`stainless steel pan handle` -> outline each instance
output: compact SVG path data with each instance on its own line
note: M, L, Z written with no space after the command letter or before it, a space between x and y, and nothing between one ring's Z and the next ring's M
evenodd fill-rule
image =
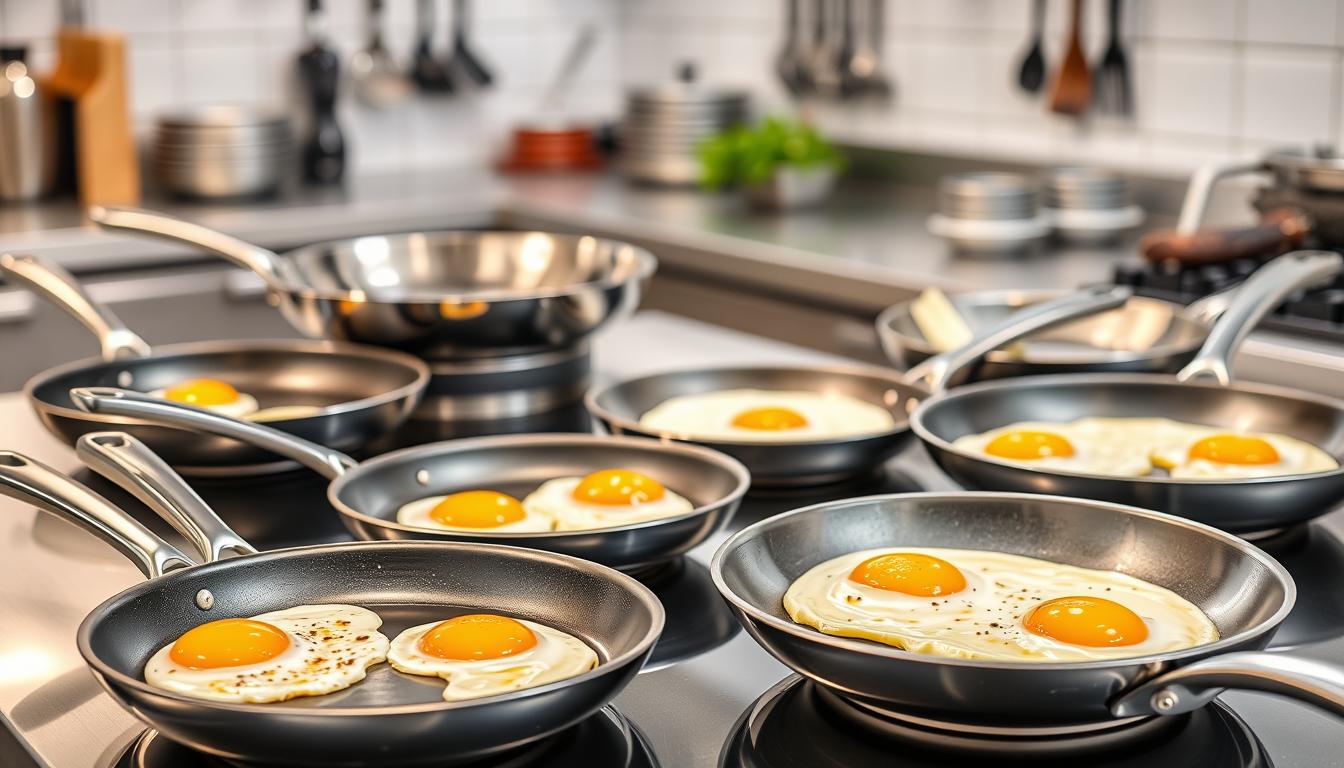
M1216 182L1221 179L1253 172L1265 169L1261 161L1236 160L1211 163L1198 168L1192 178L1183 201L1176 230L1181 235L1192 235L1199 230Z
M979 331L971 341L959 348L936 355L909 369L902 378L908 384L925 386L931 393L945 389L952 376L991 351L1037 331L1049 328L1077 318L1086 316L1117 307L1125 303L1132 295L1132 290L1125 287L1094 287L1070 293L1060 297L1028 306L1014 313L1000 322Z
M143 339L133 332L108 308L99 302L67 271L55 263L37 256L5 253L0 255L0 268L4 273L50 301L78 320L98 338L103 359L110 362L117 359L149 357L152 349Z
M24 501L79 526L105 540L132 560L147 577L154 578L174 570L195 565L190 558L146 528L100 495L48 466L15 452L0 451L0 494Z
M1287 696L1344 717L1344 669L1319 661L1277 653L1252 651L1223 654L1192 663L1161 675L1120 696L1110 707L1117 717L1160 714L1167 715L1186 713L1203 706L1228 688L1259 691Z
M101 413L135 418L160 425L232 438L273 452L296 461L329 479L338 478L357 463L349 456L321 445L273 428L224 416L213 412L171 402L142 393L106 387L71 389L71 397L77 406L91 413Z
M1211 377L1223 385L1229 385L1232 379L1230 371L1233 359L1242 342L1259 321L1295 291L1324 282L1339 273L1344 262L1339 254L1323 251L1298 251L1278 257L1258 269L1241 285L1211 330L1204 344L1194 359L1176 375L1180 382Z
M76 453L85 465L129 491L168 522L192 543L205 562L213 562L231 554L235 556L255 554L256 550L226 524L191 487L154 452L136 438L121 432L96 432L82 435L76 443Z

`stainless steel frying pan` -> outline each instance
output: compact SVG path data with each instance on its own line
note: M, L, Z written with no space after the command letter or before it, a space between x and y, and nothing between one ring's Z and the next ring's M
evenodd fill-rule
M682 555L728 524L750 483L749 471L731 457L703 448L644 439L585 435L542 434L470 438L427 444L391 452L361 464L336 451L259 425L125 391L97 388L74 391L72 399L92 412L132 417L159 424L245 441L305 465L332 481L327 496L349 531L363 540L430 540L472 542L529 547L571 555L622 569L638 569ZM580 476L611 466L632 469L651 476L696 505L692 512L677 517L593 530L544 532L432 531L401 524L396 521L397 510L410 501L472 489L491 489L522 498L546 481L557 477Z
M46 429L71 445L83 433L115 427L129 431L148 443L179 471L194 475L241 475L293 467L272 455L237 441L218 438L205 439L179 430L161 428L131 419L88 413L75 407L68 396L72 387L113 386L152 391L193 378L217 378L257 398L262 407L297 405L321 407L314 415L267 422L277 429L343 450L356 450L399 427L414 410L431 378L427 364L410 355L387 349L325 341L217 341L170 345L153 350L105 307L96 302L68 272L54 264L33 256L0 254L0 271L66 310L99 337L103 357L77 361L42 372L28 381L24 391Z
M1326 252L1300 252L1282 256L1254 273L1213 328L1197 358L1176 377L1150 374L1082 374L1029 377L978 383L937 395L925 401L911 416L911 427L941 468L962 486L978 489L1042 493L1112 501L1177 514L1231 531L1252 532L1289 526L1319 516L1344 499L1344 470L1264 478L1196 481L1161 477L1119 478L1012 463L953 446L956 438L1025 420L1063 422L1085 417L1161 417L1241 431L1282 433L1316 445L1339 459L1344 459L1344 402L1286 387L1230 383L1230 360L1241 341L1259 319L1295 289L1330 278L1341 269L1341 256Z
M511 749L567 727L602 707L635 676L658 636L665 616L654 594L628 576L572 557L517 548L438 542L387 542L313 546L246 555L199 566L99 496L41 464L14 453L0 452L0 492L35 504L102 537L132 558L150 580L112 597L89 614L78 631L78 648L102 685L124 708L169 738L229 760L284 764L362 765L459 764ZM560 628L585 640L602 660L595 670L564 681L474 701L444 702L438 681L400 674L384 664L370 668L368 678L343 692L270 704L232 704L191 699L150 686L142 678L148 657L190 628L214 619L254 615L301 604L346 603L368 607L385 619L381 631L392 636L410 626L482 610L523 617ZM84 452L115 452L138 448L133 439L117 432L81 437ZM191 506L179 508L185 516L202 512Z
M924 361L902 375L881 369L836 365L801 367L744 367L674 371L632 379L588 392L585 404L610 432L695 443L734 456L751 470L753 482L761 486L812 485L844 479L873 470L904 447L910 439L908 416L920 402L945 386L951 376L988 352L1029 333L1122 304L1131 294L1127 287L1077 291L1029 307L982 329L965 347ZM896 424L884 432L854 437L795 442L758 442L697 439L692 433L650 430L639 423L643 414L672 397L743 388L844 394L887 409Z
M1098 732L1135 723L1144 716L1180 714L1203 705L1227 688L1244 688L1288 695L1344 716L1344 670L1302 658L1261 651L1292 608L1296 590L1289 573L1268 555L1237 537L1191 521L1121 505L1031 494L920 493L879 496L825 503L782 514L747 527L728 540L715 555L710 569L716 584L752 637L782 662L846 698L880 710L887 716L931 727L951 727L962 733L1035 736ZM1005 552L1095 569L1119 571L1170 589L1198 606L1218 628L1221 639L1199 647L1126 659L1073 663L1000 662L956 659L909 652L874 642L831 636L791 621L781 603L790 583L819 562L863 549L907 546L967 548Z
M158 236L204 248L260 275L289 322L306 336L363 342L407 350L427 359L456 359L477 355L499 355L567 348L579 342L606 323L629 314L637 306L644 285L656 269L656 259L643 248L614 240L537 232L489 232L445 231L373 236L314 244L278 254L200 225L142 210L94 207L89 216L103 227Z

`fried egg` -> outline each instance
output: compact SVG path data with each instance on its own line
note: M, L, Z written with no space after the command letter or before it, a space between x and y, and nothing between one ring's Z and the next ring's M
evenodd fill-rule
M792 583L784 596L784 608L792 619L826 634L870 640L913 652L958 658L1003 661L1062 662L1143 656L1202 645L1219 639L1217 629L1198 607L1171 591L1123 573L1089 569L999 552L937 548L885 548L851 553L817 564Z
M1177 422L1162 442L1151 450L1152 464L1168 471L1173 478L1192 479L1221 479L1267 477L1322 472L1338 468L1338 461L1312 444L1276 433L1242 433Z
M184 633L173 643L158 650L145 665L144 676L149 685L193 698L246 703L278 702L298 697L321 695L344 689L365 678L367 668L386 659L389 639L377 631L383 622L377 614L361 607L339 604L300 606L247 618L228 618L202 624Z
M259 406L255 397L239 391L231 385L223 381L206 378L198 378L184 381L166 388L150 391L148 395L169 401L202 408L235 418L242 418L257 411Z
M845 394L801 391L772 391L749 389L739 389L679 396L665 401L643 414L638 423L648 431L699 439L747 442L807 442L882 433L895 427L896 421L886 408Z
M530 513L554 520L554 529L559 531L592 529L625 525L687 514L695 509L690 501L666 488L654 478L629 469L604 469L582 477L557 478L544 483L522 501L522 506Z
M389 664L405 674L439 677L447 681L442 697L449 701L479 698L542 685L572 677L593 669L600 663L597 654L581 640L560 630L531 621L492 614L466 614L440 622L424 624L406 629L392 641L388 655Z
M966 451L1024 464L1055 470L1136 478L1150 473L1151 468L1146 447L1152 442L1151 432L1157 428L1156 419L1137 420L1127 429L1115 429L1103 419L1084 419L1069 423L1020 422L987 432L964 436L954 441L954 447Z
M446 495L432 496L407 503L399 508L396 517L398 523L423 529L442 530L508 532L535 532L552 530L555 524L549 516L530 511L514 497L492 490L470 490Z

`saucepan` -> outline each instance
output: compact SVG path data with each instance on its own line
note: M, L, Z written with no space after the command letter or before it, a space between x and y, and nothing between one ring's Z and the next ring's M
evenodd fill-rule
M257 399L261 407L318 406L312 411L267 421L275 428L343 450L356 450L399 427L414 410L431 378L427 365L410 354L375 347L326 341L214 341L169 345L153 350L108 309L95 301L71 275L59 266L34 256L0 254L0 271L58 305L95 333L102 347L102 357L77 361L40 373L25 384L26 395L47 430L70 444L89 431L119 427L147 442L179 471L194 475L242 475L292 466L246 444L227 439L199 439L180 431L156 427L131 419L86 413L70 403L69 390L83 386L115 386L151 392L197 378L218 379Z
M288 321L306 336L362 342L402 349L431 360L524 353L573 347L609 321L629 314L637 306L644 284L656 270L656 260L648 251L628 243L592 237L535 232L444 231L372 236L313 244L279 254L194 223L142 210L94 207L88 215L102 227L154 235L204 248L260 275Z
M1115 504L1033 494L917 493L876 496L825 503L778 515L740 530L717 551L710 567L716 584L748 631L767 651L795 670L849 700L880 710L885 716L931 727L948 726L961 733L1032 736L1092 733L1132 724L1147 716L1181 714L1202 706L1229 687L1285 694L1344 716L1344 669L1306 659L1262 650L1293 606L1296 588L1287 570L1252 544L1211 527L1160 513ZM1172 590L1201 609L1218 628L1218 640L1188 649L1128 658L1066 663L1002 662L953 658L910 652L875 642L827 635L791 621L781 603L789 584L818 563L852 552L882 547L943 547L999 551L1093 569L1117 571Z
M510 547L442 542L363 542L293 548L254 554L246 547L236 557L199 565L92 491L41 464L13 452L0 452L0 493L24 500L81 526L117 547L137 564L149 580L114 596L92 611L78 629L78 648L99 681L121 706L169 738L227 760L272 764L383 765L468 763L540 739L583 719L610 701L638 672L663 627L664 612L656 597L634 579L602 566L562 555ZM407 627L481 610L531 619L576 635L597 652L601 662L594 670L566 680L492 697L456 702L443 701L441 686L395 672L386 663L370 668L368 678L339 694L265 704L224 703L191 698L148 685L142 675L148 657L189 629L215 619L254 615L301 605L350 603L373 610L385 619L381 631L391 636ZM140 463L154 455L125 433L93 433L80 438L81 454L132 452L129 462ZM169 496L160 496L157 511L188 516L206 515L203 503L174 506ZM228 530L218 519L206 519L199 529ZM123 462L122 458L92 463L105 469ZM150 474L172 475L160 461ZM181 478L163 487L182 489Z

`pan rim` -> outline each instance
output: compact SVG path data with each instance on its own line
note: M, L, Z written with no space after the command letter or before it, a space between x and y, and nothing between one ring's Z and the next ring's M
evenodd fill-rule
M1328 407L1344 413L1344 400L1288 387L1268 384L1237 382L1227 385L1202 381L1178 381L1173 375L1132 373L1062 373L978 382L936 394L919 405L911 415L911 429L921 441L930 446L965 459L1021 471L1035 472L1053 476L1102 481L1120 481L1141 485L1191 487L1234 485L1263 485L1344 476L1344 459L1323 449L1339 465L1335 469L1311 473L1245 478L1222 478L1198 480L1160 476L1122 477L1050 468L1038 468L986 455L982 456L959 448L931 431L923 422L924 410L936 407L961 395L973 395L988 389L1056 385L1063 380L1084 385L1111 384L1129 385L1156 384L1167 386L1196 387L1220 391L1237 391L1283 397Z
M856 365L841 362L816 365L781 365L711 366L668 370L629 379L589 389L585 394L584 403L589 412L605 423L614 425L626 432L661 441L671 441L703 447L724 446L735 449L819 447L851 445L870 440L890 439L911 429L911 413L887 430L848 437L798 441L772 441L704 440L690 435L665 431L656 432L643 427L638 420L619 415L597 402L600 398L618 388L672 375L693 375L726 371L752 373L767 371L779 371L834 374L880 380L911 393L908 400L920 404L932 394L922 386L903 381L899 374L877 366Z
M657 596L647 587L631 576L606 566L564 554L515 546L441 541L356 541L283 548L184 568L158 578L171 578L178 573L226 569L236 560L245 559L300 556L307 553L371 547L419 549L454 549L552 561L559 560L564 564L582 571L595 572L603 578L616 581L649 609L652 621L649 631L627 651L582 674L538 686L475 699L373 707L318 707L284 710L287 716L328 718L406 715L458 710L530 697L618 672L651 652L665 626L666 614ZM222 711L253 714L278 711L274 705L283 702L251 703L224 702L193 698L159 688L116 669L102 660L92 649L92 636L98 619L133 597L156 579L140 581L103 601L85 616L77 630L77 648L87 664L96 674L142 694Z
M257 340L214 340L171 344L154 347L150 356L142 358L128 358L126 363L178 356L192 356L234 351L291 351L315 353L334 353L395 364L415 372L415 378L411 382L383 393L324 407L320 414L266 422L268 426L288 425L318 418L369 409L417 396L429 386L431 371L425 362L407 353L370 345L324 339L261 339ZM57 378L74 372L112 364L98 356L91 356L49 368L36 374L26 381L22 392L38 411L69 419L108 424L154 426L151 422L133 418L87 412L73 407L61 405L37 397L37 389Z
M1126 505L1056 495L976 491L934 491L897 494L878 494L810 505L767 518L742 529L726 540L715 552L710 565L712 581L726 601L752 620L802 640L816 642L838 649L897 661L1000 671L1033 670L1087 671L1120 667L1158 665L1195 656L1218 655L1253 638L1275 630L1290 613L1296 601L1296 583L1283 565L1250 542L1206 524L1164 513ZM1158 654L1082 662L1007 662L965 659L912 652L870 641L824 634L813 628L778 618L762 610L729 588L722 576L723 562L731 549L790 518L828 508L836 509L873 502L913 499L963 499L967 498L1040 502L1044 501L1109 510L1116 513L1156 520L1162 523L1195 530L1231 546L1258 561L1277 577L1285 592L1283 602L1272 615L1254 626L1230 636L1221 636L1213 642Z
M456 439L398 449L360 463L328 484L327 499L340 514L377 527L417 535L452 536L450 540L468 542L491 540L527 541L542 538L565 538L619 533L671 525L707 515L739 502L750 488L751 474L741 462L725 454L703 446L636 436L551 433L523 433L508 435L495 435ZM607 444L623 444L660 453L681 453L727 470L736 478L737 484L728 495L708 504L696 506L690 513L618 526L566 531L481 532L419 528L359 512L337 497L338 492L364 472L364 468L394 463L407 455L438 452L431 449L452 447L445 452L454 453L485 447L509 447L522 445Z

